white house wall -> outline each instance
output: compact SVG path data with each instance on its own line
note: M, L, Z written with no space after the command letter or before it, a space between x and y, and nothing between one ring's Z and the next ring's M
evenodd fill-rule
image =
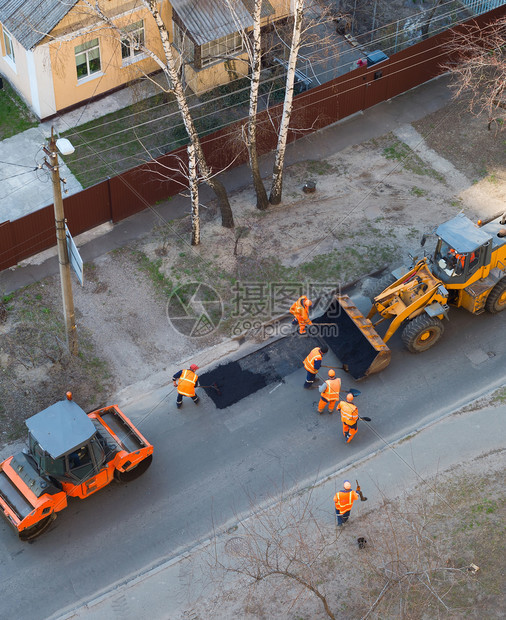
M28 71L30 81L32 108L39 118L45 118L56 113L55 99L51 63L48 45L42 45L35 48L33 52L26 51Z

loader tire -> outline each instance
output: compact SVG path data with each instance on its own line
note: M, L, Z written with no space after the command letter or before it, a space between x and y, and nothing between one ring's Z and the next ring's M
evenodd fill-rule
M29 541L34 539L44 533L55 519L57 515L55 513L51 513L51 514L41 520L35 524L19 532L19 539L22 541Z
M134 480L144 473L148 469L151 464L152 460L152 455L149 455L136 466L128 471L124 472L115 469L114 476L117 481L122 483L129 482Z
M488 297L486 301L485 307L487 311L494 314L500 312L506 308L506 277L503 277L493 288Z
M434 317L431 317L426 314L422 314L410 321L403 331L402 336L402 340L406 348L413 353L418 353L426 351L434 345L440 338L444 331L444 326L441 320Z
M369 293L369 297L372 303L374 302L374 298L384 291L388 287L396 281L395 277L390 273L385 274L372 285Z

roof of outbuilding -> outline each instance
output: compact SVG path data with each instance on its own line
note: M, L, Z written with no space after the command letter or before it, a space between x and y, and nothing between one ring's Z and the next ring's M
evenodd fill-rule
M253 26L253 20L249 10L253 11L253 0L228 0L229 6L221 0L171 0L172 7L197 45L201 45L221 38L245 28ZM262 4L262 17L266 17L276 13L268 0L264 0Z
M74 6L78 0L36 0L0 0L0 21L14 38L26 49L33 49L65 16Z

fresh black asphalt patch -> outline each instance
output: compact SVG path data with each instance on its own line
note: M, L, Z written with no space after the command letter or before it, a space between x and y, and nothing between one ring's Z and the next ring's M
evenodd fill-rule
M362 379L378 354L375 349L345 311L341 309L336 299L329 307L325 314L313 320L313 333L318 329L320 336L310 335L300 335L296 332L236 361L227 363L201 375L199 379L201 385L211 386L215 384L218 389L211 387L204 388L207 394L213 401L218 409L223 409L236 403L251 394L271 384L284 382L284 377L301 368L303 360L313 348L324 343L333 351L342 364L346 364L350 375L356 379ZM337 323L337 335L330 327L323 325L318 328L321 323Z
M296 334L277 341L237 361L224 364L199 376L199 384L204 385L211 385L216 384L220 393L214 388L204 388L206 393L213 401L218 409L222 409L234 404L249 395L271 384L284 382L284 377L301 368L303 360L312 349L322 343L317 339L310 336L303 336Z

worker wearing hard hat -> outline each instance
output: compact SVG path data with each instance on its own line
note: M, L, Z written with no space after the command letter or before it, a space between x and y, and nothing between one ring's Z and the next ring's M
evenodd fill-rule
M357 492L352 490L351 484L348 480L344 480L343 489L335 494L334 501L337 521L337 525L341 526L348 521L354 501L358 500L360 496Z
M192 364L189 369L183 369L174 374L172 379L173 381L174 387L177 387L177 398L176 400L177 408L181 408L183 399L183 396L191 397L194 403L198 405L199 399L195 392L195 388L199 386L198 380L198 376L195 371L198 370L198 365Z
M341 412L341 419L343 427L343 433L345 442L348 443L352 440L358 429L358 421L359 417L357 408L353 401L354 398L352 393L348 393L346 397L346 401L340 401L337 406L337 410Z
M320 400L318 406L318 411L320 415L328 404L329 413L333 413L336 404L339 400L339 394L341 387L341 380L335 376L335 371L331 368L328 372L328 379L319 387L320 395Z
M328 347L324 345L319 347L315 347L308 355L303 362L304 367L307 371L306 380L304 384L304 388L308 389L312 387L316 378L319 368L320 370L323 355L328 352Z
M299 324L299 333L302 334L306 333L306 326L313 324L309 318L309 313L308 309L312 306L312 301L307 298L307 296L303 295L295 302L294 302L290 308L290 312L294 317L292 324L294 325Z

